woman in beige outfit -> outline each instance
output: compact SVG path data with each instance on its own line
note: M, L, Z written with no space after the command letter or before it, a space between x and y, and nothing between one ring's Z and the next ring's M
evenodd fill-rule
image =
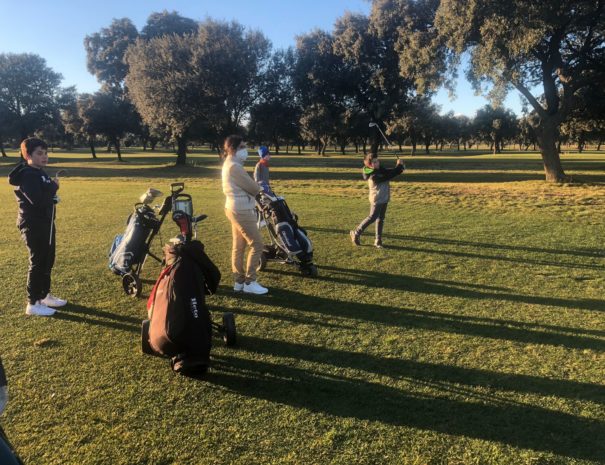
M222 189L226 197L225 210L226 215L231 223L232 233L232 269L235 281L234 286L234 291L256 294L264 294L269 291L256 281L256 269L259 263L263 249L262 237L257 226L257 219L255 211L255 196L261 192L261 188L249 175L245 170L243 165L248 155L246 144L242 137L235 135L231 135L224 141L224 149L225 159L222 169ZM244 270L244 258L246 243L250 248L246 265Z

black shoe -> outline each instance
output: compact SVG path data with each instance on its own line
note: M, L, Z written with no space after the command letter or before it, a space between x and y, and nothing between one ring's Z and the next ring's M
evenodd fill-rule
M358 234L353 230L351 230L350 233L350 235L352 242L355 246L359 246L360 244L360 239Z

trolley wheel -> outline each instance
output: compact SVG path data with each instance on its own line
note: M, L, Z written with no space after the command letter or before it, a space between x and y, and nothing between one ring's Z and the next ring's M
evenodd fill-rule
M301 267L301 274L308 277L315 278L318 276L318 270L316 265L312 264L307 266Z
M235 345L236 341L236 330L235 317L232 312L226 312L222 314L223 332L223 340L227 346L231 346Z
M260 257L259 263L257 267L257 271L262 271L266 269L267 264L268 260L267 253L264 251L263 251Z
M143 320L141 326L141 349L144 354L154 355L154 352L150 345L149 340L149 334L150 320Z
M137 274L129 273L123 276L122 281L123 288L125 293L130 296L134 298L136 297L140 297L142 290L142 284L140 279Z

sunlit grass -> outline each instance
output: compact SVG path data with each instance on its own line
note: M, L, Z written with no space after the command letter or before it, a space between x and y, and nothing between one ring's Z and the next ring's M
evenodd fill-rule
M392 199L387 215L384 250L373 249L370 230L359 248L352 247L347 232L368 213L367 186L360 178L360 155L278 155L271 162L274 189L285 197L314 242L320 278L304 279L293 269L273 263L258 279L272 290L267 297L234 296L230 291L230 228L223 212L218 157L208 151L190 153L191 166L175 168L170 153L124 153L125 163L116 162L114 154L93 163L87 153L56 153L48 171L66 167L58 213L58 253L53 289L71 304L51 319L26 318L24 291L27 255L14 224L16 207L8 184L0 193L0 265L5 287L0 313L0 352L9 376L11 400L1 422L27 464L127 464L376 463L407 464L440 463L603 463L605 452L605 299L605 255L603 245L605 234L605 155L596 152L562 157L567 173L587 182L556 186L544 183L539 154L510 152L500 156L455 154L406 157L408 171L392 184ZM200 228L201 239L225 276L219 293L207 301L214 316L228 310L237 313L238 347L227 348L216 338L210 374L198 380L172 375L166 360L140 355L139 325L145 314L145 299L135 301L123 295L118 278L107 270L107 251L114 235L120 232L135 200L149 186L168 192L170 182L183 179L193 197L195 210L210 215ZM145 273L147 295L160 267L150 261ZM166 222L155 251L177 230L174 224ZM16 160L11 152L0 168L4 175Z

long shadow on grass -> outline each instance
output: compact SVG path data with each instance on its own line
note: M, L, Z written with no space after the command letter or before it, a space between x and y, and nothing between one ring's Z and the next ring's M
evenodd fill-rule
M443 245L452 245L458 247L484 248L498 250L505 250L536 253L541 253L557 255L570 255L575 256L598 257L603 256L603 250L597 249L576 249L570 250L554 249L516 245L510 245L457 240L453 239L418 236L387 234L383 234L384 239L390 239L403 240L415 242L422 242ZM333 233L348 238L349 231L342 229L314 227L305 227L306 230Z
M346 302L308 295L281 289L272 289L270 305L274 307L280 307L287 311L295 310L309 314L315 314L324 318L342 318L373 322L394 327L415 328L501 340L509 340L523 343L552 345L580 349L589 349L597 351L605 351L605 341L597 337L603 335L601 331L532 324L506 320L470 317L440 312L403 308L396 308L379 305L355 302ZM263 317L274 318L274 312L267 312ZM578 335L584 333L597 338ZM245 300L247 297L241 295L240 299Z
M461 393L472 398L508 403L512 402L493 393L497 391L536 394L543 396L553 396L577 400L586 400L605 405L605 385L539 377L535 376L495 372L493 371L403 359L386 358L364 353L339 350L261 338L243 336L239 341L239 346L251 352L331 365L337 367L364 371L446 391ZM483 388L477 392L475 388Z
M225 387L241 394L340 417L373 421L505 443L514 446L549 452L580 459L599 460L605 455L605 443L597 439L605 436L605 423L546 409L493 398L487 401L483 397L466 402L445 397L451 391L445 386L445 391L434 396L409 392L380 384L323 373L316 373L294 367L223 355L214 365L219 370L210 372L207 378L208 382ZM277 341L246 338L241 345L252 345L255 350L272 355L286 355L298 358L310 353L309 358L320 357L323 364L332 359L335 366L354 365L363 370L374 367L370 363L381 362L365 355L300 346ZM395 366L391 364L380 368L388 371L387 376L409 377L405 366ZM438 380L443 367L425 367ZM516 380L521 388L529 377L520 377ZM457 382L447 379L446 383Z
M106 327L111 329L139 333L141 321L140 318L130 317L79 305L69 304L67 306L60 309L54 314L53 318L72 322Z
M380 288L445 296L450 297L483 300L489 305L489 301L495 300L517 302L527 304L533 304L583 310L605 311L605 300L595 299L568 299L553 297L525 295L506 292L489 292L495 290L489 286L442 280L438 280L402 275L395 275L368 270L349 269L327 266L322 266L320 272L324 270L331 270L332 274L321 273L321 280L334 282L342 284ZM263 272L297 275L288 271L267 269Z

